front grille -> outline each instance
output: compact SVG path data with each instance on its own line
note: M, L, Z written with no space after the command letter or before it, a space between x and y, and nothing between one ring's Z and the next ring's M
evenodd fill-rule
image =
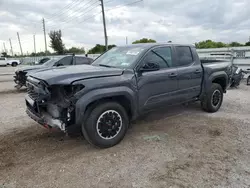
M40 99L39 98L39 93L37 93L29 87L28 86L27 92L30 97L34 100Z
M48 101L50 97L50 93L47 88L47 87L43 81L38 80L35 78L28 76L26 84L27 88L27 92L30 98L37 102L37 104L41 105L40 104L41 102L44 103L44 101Z

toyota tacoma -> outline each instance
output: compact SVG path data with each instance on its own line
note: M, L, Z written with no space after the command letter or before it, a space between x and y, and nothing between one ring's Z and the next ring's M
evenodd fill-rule
M45 127L51 129L59 129L67 133L73 128L79 128L88 142L101 148L111 147L119 143L125 135L131 121L135 120L139 116L156 108L163 107L196 101L200 101L202 109L208 112L215 112L219 110L223 101L223 95L226 91L231 73L231 63L224 61L201 63L194 46L190 45L164 44L158 44L140 44L117 47L113 48L102 55L98 58L90 65L84 65L65 67L55 67L50 70L41 71L30 74L27 80L28 93L26 96L27 114L33 119Z

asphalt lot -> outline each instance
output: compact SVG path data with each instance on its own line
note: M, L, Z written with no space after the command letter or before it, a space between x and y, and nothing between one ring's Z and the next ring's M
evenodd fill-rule
M155 187L232 187L237 188L250 187L250 88L243 83L238 89L231 89L225 96L223 105L219 112L211 114L202 111L198 102L188 106L181 106L162 109L147 115L133 124L123 141L115 147L103 150L97 149L87 143L81 136L67 137L61 133L51 132L41 127L26 115L24 100L25 90L16 91L12 82L12 74L15 68L9 67L0 67L0 187L10 188L19 187L61 187L80 187Z

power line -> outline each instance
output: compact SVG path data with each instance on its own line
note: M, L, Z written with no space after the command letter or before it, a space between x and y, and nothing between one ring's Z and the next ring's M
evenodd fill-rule
M75 20L75 18L71 16L75 16L77 15L78 19L84 15L99 6L93 6L94 4L98 5L95 3L98 3L98 1L95 2L90 5L91 6L86 7L84 12L83 12L78 15L77 14L79 12L74 12L74 13L67 16L69 16L68 18L70 19L63 19L62 21L62 19L59 21L65 22L66 22L66 23L70 21ZM47 24L51 26L57 25L58 24ZM80 8L75 11L78 11L84 7L80 7Z
M125 7L129 5L135 4L143 1L144 0L140 0L138 1L137 1L125 4L121 5L122 6L119 5L109 9L106 9L106 11L113 10L113 9L117 9Z
M75 5L77 5L81 3L81 0L73 0L71 3L65 6L59 11L57 12L59 13L55 13L50 16L51 17L49 17L45 19L50 19L54 17L58 17L60 15L64 14L63 10L66 10L74 6Z
M83 22L81 20L79 23L80 18L85 18L82 16L86 15L86 16L90 14L86 14L92 10L96 9L94 8L99 8L97 7L92 7L91 9L87 11L82 14L81 13L81 17L76 19L74 18L67 20L63 21L64 24L63 25L66 25L68 23L77 23L78 24ZM52 24L54 25L50 25L50 29L52 27L53 28L54 27L58 27L58 24ZM62 25L61 23L60 26L62 26Z
M104 10L107 11L108 11L124 7L130 5L138 3L143 1L144 0L141 0L137 1L121 5L108 9ZM86 21L87 21L93 17L94 17L99 14L101 13L101 11L96 14L94 14L94 15L87 18L79 22L74 22L78 24L83 23ZM50 27L55 27L59 26L56 24L52 24L54 25L50 25ZM69 20L68 19L65 23L69 23L69 21L75 20L73 19ZM85 15L86 12L85 12L81 15ZM96 8L95 6L93 9ZM92 10L91 8L89 11ZM65 25L67 24L63 24Z
M106 4L111 2L115 0L110 0L108 1L103 2Z
M79 24L80 24L85 22L98 15L103 11L101 11L97 13L91 16L90 16L83 20L79 22L76 23ZM63 24L64 27L62 27L59 29L64 29L65 27L66 25L67 27L67 24Z

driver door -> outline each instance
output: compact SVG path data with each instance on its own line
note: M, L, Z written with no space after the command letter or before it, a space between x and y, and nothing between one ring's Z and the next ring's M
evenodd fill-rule
M158 47L151 50L147 53L140 64L140 67L142 67L146 64L151 63L155 63L159 65L159 70L151 71L138 71L137 75L137 79L139 95L139 103L140 111L146 111L159 106L160 105L170 105L178 103L178 97L175 95L178 89L177 72L177 68L173 67L174 61L175 61L172 57L172 48L168 46L164 47Z

